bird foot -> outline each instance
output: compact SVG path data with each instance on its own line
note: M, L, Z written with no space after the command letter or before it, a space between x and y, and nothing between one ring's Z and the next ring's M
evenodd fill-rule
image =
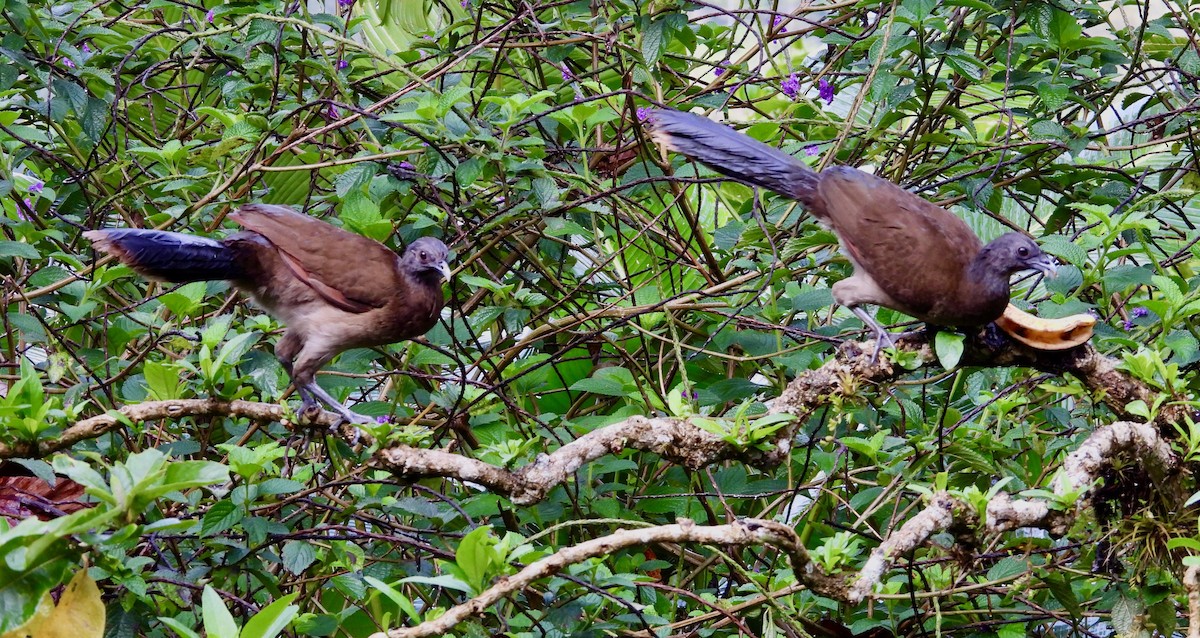
M995 322L986 325L982 333L982 341L984 346L994 351L1002 348L1010 342L1007 336L1001 330Z

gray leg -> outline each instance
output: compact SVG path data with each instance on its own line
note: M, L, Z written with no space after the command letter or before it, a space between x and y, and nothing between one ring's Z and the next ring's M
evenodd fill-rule
M893 347L895 343L893 336L884 329L878 322L859 306L851 306L849 310L871 329L874 334L876 341L876 345L871 360L872 364L876 363L879 353L883 347Z
M330 410L340 415L342 418L351 423L358 424L368 423L373 422L371 418L351 411L329 394L313 380L309 383L303 386L302 392L307 392L313 397L325 404Z

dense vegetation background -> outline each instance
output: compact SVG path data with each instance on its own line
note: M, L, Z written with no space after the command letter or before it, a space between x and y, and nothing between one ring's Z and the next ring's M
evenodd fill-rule
M1183 631L1197 586L1190 556L1200 553L1191 464L1200 443L1186 407L1200 384L1197 126L1200 122L1200 7L1194 1L1128 2L917 0L804 4L465 0L448 3L352 0L326 4L243 0L222 4L148 0L106 3L0 0L0 272L3 282L0 516L0 632L15 629L83 566L99 588L110 636L240 635L357 636L434 619L531 563L623 529L666 530L667 536L579 556L478 608L447 630L462 636L1096 635ZM713 177L647 140L644 109L663 105L711 114L817 165L846 164L873 170L957 212L986 240L1008 229L1026 230L1065 264L1059 278L1019 289L1015 303L1048 318L1092 311L1099 319L1092 345L1114 365L1109 379L1151 390L1128 402L1062 363L1004 367L971 353L972 341L942 340L937 357L910 345L882 373L837 344L864 338L859 321L832 303L829 286L851 271L831 235L791 202ZM455 251L451 304L427 341L345 353L320 377L323 386L381 422L371 447L278 422L287 379L270 352L281 326L220 283L156 286L93 254L81 231L110 226L158 227L218 237L234 229L224 216L247 200L287 204L398 248L419 235L441 236ZM865 602L813 591L778 543L697 543L661 527L684 517L712 530L746 517L784 522L824 572L857 575L871 551L943 493L979 509L1000 491L1049 503L1062 525L1003 532L968 521L894 557ZM518 470L575 439L640 415L686 417L677 423L728 448L690 468L634 443L570 469L570 479L523 503L454 475L415 480L387 463L377 449L404 442ZM1055 484L1064 457L1116 419L1151 420L1175 448L1167 477L1143 469L1138 455L1105 464L1103 491ZM788 384L838 361L855 361L793 421L763 415ZM981 365L945 369L961 356Z

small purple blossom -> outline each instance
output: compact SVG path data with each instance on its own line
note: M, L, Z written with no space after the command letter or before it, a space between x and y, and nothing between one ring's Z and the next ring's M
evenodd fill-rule
M345 8L349 8L354 4L354 0L337 0L339 7Z
M783 23L786 17L782 15L776 15L772 21L772 26L776 28L780 27Z
M406 161L402 161L399 163L399 167L404 169L411 170L415 169L414 165L410 162Z
M337 106L333 105L329 105L327 112L328 117L332 119L339 119L341 116L340 111Z
M469 8L471 4L470 0L461 0L460 4L462 8Z
M66 57L62 57L60 60L65 67L73 69L77 66L70 58Z
M815 145L810 145L805 147L805 154L808 156L815 156L819 154L819 146Z
M28 192L33 194L37 194L41 193L44 187L44 181L38 180L31 184L28 188Z
M827 102L827 104L831 104L834 100L835 90L832 84L826 78L821 78L818 85L819 93L819 97Z
M566 65L565 63L560 65L561 75L564 82L570 82L576 79L574 75Z
M650 109L647 107L638 107L635 112L636 118L640 123L646 121L649 116Z
M1143 317L1147 316L1149 313L1148 309L1143 307L1137 307L1132 310L1132 317L1136 318Z
M719 77L723 75L728 69L728 65L729 61L725 60L718 64L715 68L713 72L715 76Z
M377 416L374 421L378 424L385 424L390 423L390 418L387 416Z
M24 208L18 206L16 212L19 220L28 221L32 221L32 217L25 211L33 211L33 204L29 198L23 198Z
M91 53L91 50L89 44L85 42L82 46L82 51L85 53Z
M1123 327L1125 331L1129 331L1133 329L1134 325L1132 320L1125 320L1123 323Z
M215 18L215 9L210 9L205 13L205 18L208 23L213 23Z
M336 64L336 69L341 70L347 68L350 64L344 59L339 59Z
M781 83L780 89L783 94L789 98L794 99L798 96L800 89L800 82L797 73L793 73Z

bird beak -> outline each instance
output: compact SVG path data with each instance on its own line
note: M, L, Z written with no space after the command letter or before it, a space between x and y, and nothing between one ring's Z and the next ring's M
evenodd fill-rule
M1057 274L1057 263L1054 257L1045 253L1030 261L1026 265L1031 269L1040 272L1047 277L1054 278Z
M438 269L446 280L449 281L451 278L451 270L448 265L446 261L441 261L436 264Z

